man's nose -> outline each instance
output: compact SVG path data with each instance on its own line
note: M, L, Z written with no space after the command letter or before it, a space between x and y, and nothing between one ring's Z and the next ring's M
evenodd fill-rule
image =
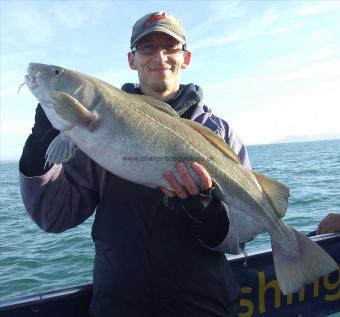
M167 60L167 55L165 49L163 47L159 46L156 51L153 55L153 59L158 61L160 60L162 61Z

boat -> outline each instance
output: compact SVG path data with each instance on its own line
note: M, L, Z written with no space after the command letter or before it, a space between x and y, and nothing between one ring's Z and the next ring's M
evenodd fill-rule
M306 285L296 293L286 296L281 293L275 275L272 257L271 248L251 251L247 254L242 254L234 256L226 256L241 286L241 293L239 317L265 317L269 316L284 317L296 316L305 317L319 317L340 312L340 270L336 271L310 284ZM0 301L0 317L35 317L39 316L54 317L73 317L88 316L88 308L92 294L92 284L86 284L73 287ZM329 253L340 266L340 232L318 236L310 237Z

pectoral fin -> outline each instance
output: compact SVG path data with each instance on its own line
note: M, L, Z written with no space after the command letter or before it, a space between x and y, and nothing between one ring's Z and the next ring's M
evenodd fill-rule
M252 171L261 187L272 205L278 216L278 217L282 218L285 214L288 206L289 188L285 185L258 172Z
M75 146L71 139L61 132L51 143L48 148L46 154L46 164L44 165L50 165L56 163L62 163L67 161L73 157L75 153Z
M53 102L54 107L57 114L61 116L61 118L70 123L74 125L82 125L87 127L91 130L95 129L99 121L99 117L97 113L89 111L86 107L82 105L79 101L70 95L63 92L58 91L54 91L50 93L50 97Z

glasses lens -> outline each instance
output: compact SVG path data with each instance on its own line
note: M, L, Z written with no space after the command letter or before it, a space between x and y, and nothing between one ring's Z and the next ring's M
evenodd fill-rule
M151 44L142 44L137 46L137 50L139 53L146 54L154 54L156 52L157 48L158 47Z
M160 47L166 56L167 55L175 54L185 50L183 46L180 45L182 44L176 43L172 43L161 45L157 45L146 43L145 44L141 43L136 46L135 50L136 50L141 54L151 55L156 53Z

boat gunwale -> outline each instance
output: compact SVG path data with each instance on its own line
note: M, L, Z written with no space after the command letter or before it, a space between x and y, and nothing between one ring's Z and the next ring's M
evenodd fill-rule
M20 296L3 300L0 300L0 312L4 312L16 308L27 306L43 305L45 303L52 301L60 301L66 298L81 296L84 296L84 293L89 293L89 296L92 292L92 283L87 283L60 289L58 289L45 292L28 295ZM259 250L255 250L247 251L246 254L242 253L237 255L225 255L231 265L239 262L244 266L244 261L261 256L267 255L271 253L271 248L267 247ZM318 244L328 242L335 240L340 240L340 233L333 233L309 237L314 241L318 243Z

